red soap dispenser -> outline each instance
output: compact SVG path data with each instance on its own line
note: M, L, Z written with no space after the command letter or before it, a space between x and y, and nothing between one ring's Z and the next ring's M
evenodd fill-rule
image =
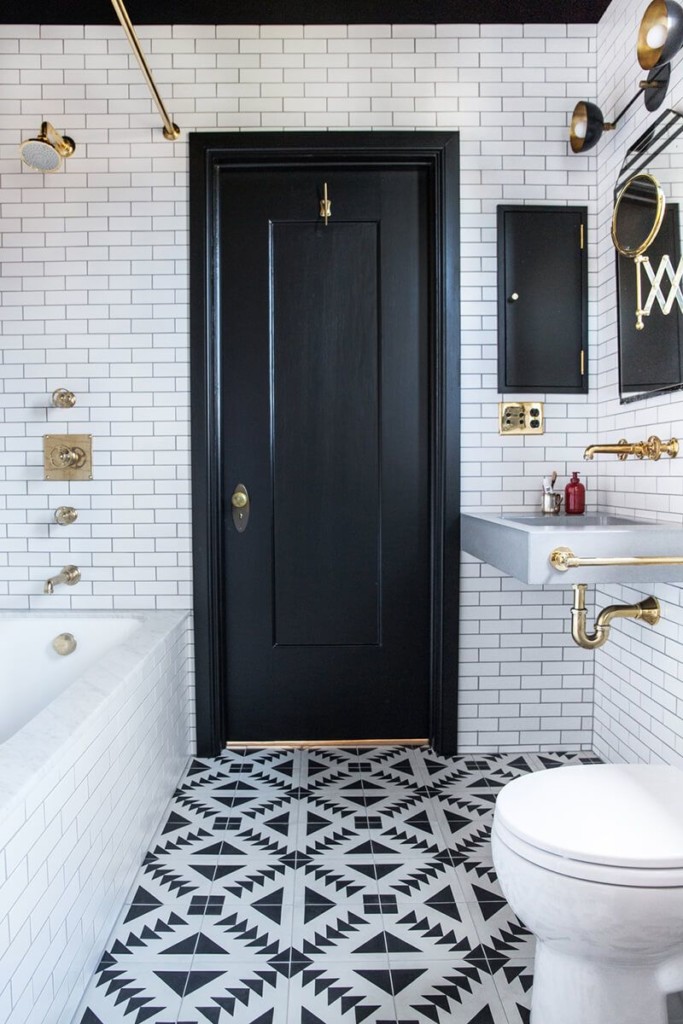
M580 482L578 472L573 472L571 480L565 487L565 513L569 515L579 515L585 512L585 486Z

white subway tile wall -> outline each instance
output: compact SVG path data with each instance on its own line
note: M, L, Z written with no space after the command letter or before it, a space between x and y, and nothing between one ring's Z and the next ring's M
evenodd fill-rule
M596 94L596 25L445 25L433 26L140 26L141 40L169 110L184 132L175 145L163 140L159 118L121 30L114 26L0 26L0 209L2 233L0 395L0 608L189 608L191 601L188 325L188 130L439 129L462 133L463 508L495 512L537 508L542 476L556 468L562 482L578 467L585 441L598 433L595 399L546 395L546 436L500 439L496 429L496 207L500 202L589 204L590 328L594 340L598 329L597 267L609 261L608 242L596 238L597 158L568 155L567 128L574 102ZM536 749L591 746L593 658L568 641L568 590L525 587L466 557L463 564L461 750ZM94 434L94 482L58 485L42 480L41 435L58 429ZM74 138L78 149L59 174L43 176L21 166L16 149L20 139L35 135L43 118ZM83 581L72 591L43 597L42 581L69 560L82 567ZM69 412L50 408L49 395L57 385L75 390L79 403ZM79 522L68 529L51 523L52 510L67 500L79 508ZM597 505L596 467L586 466L589 505ZM590 361L592 387L608 355Z
M683 766L683 592L680 587L660 584L651 587L598 587L596 599L598 606L639 600L650 592L662 603L662 621L655 629L630 622L613 631L609 643L595 654L595 750L608 760L662 762ZM593 347L599 371L595 379L600 441L611 442L622 437L639 441L655 433L663 439L683 435L683 398L680 392L620 406L618 394L617 305L614 252L609 242L614 187L625 150L664 109L679 108L683 97L683 64L673 59L670 90L659 112L650 115L642 102L637 102L609 136L604 136L597 150L597 229L600 241L595 250L595 281L597 301L597 327ZM669 523L679 528L683 525L683 458L651 462L603 458L597 466L602 507ZM593 95L608 119L618 113L633 96L643 75L636 59L635 41L645 5L632 0L613 0L599 26L597 44L598 89ZM668 193L666 198L680 202L683 192ZM642 343L647 345L647 324Z
M0 1020L8 1024L70 1024L83 991L94 970L147 847L187 760L189 742L187 653L192 631L184 617L141 659L137 667L113 686L109 678L100 705L91 712L67 743L48 749L43 763L36 749L35 776L10 802L3 800L0 840ZM26 742L39 742L35 729L29 724ZM53 738L48 718L46 735Z

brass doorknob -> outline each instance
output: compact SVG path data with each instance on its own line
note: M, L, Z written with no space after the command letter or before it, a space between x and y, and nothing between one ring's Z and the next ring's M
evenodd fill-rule
M238 508L244 508L248 502L248 498L246 493L242 491L237 490L232 494L231 501L233 507Z

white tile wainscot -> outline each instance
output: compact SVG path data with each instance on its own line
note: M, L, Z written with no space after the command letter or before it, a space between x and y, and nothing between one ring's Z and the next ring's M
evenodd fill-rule
M7 1024L68 1024L95 966L147 846L190 753L189 618L185 612L130 612L141 621L141 628L91 666L0 748L0 1019ZM65 627L78 631L78 612L63 612ZM17 657L12 671L16 686L22 686L21 659ZM0 624L28 616L0 612ZM42 613L31 612L28 618L39 620Z

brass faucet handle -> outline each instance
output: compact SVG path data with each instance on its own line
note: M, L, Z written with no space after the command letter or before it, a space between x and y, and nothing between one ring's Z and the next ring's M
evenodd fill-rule
M668 441L661 441L657 438L653 436L648 441L656 441L658 444L658 448L659 454L655 457L658 458L660 454L665 453L671 458L675 458L678 454L679 450L679 442L676 438L672 438Z
M636 457L643 458L642 453L638 454L638 445L629 445L626 439L622 438L616 443L620 446L624 446L625 450L618 453L616 458L620 461L625 461L630 453L633 453Z
M54 513L54 521L61 526L74 524L78 517L78 513L76 509L70 506L59 506Z
M51 398L52 404L54 407L66 409L71 408L76 404L76 397L73 392L65 388L58 388L52 392Z
M85 463L86 459L86 455L82 448L75 446L72 447L65 444L61 444L54 447L50 453L50 461L55 468L70 469L80 469Z
M677 439L673 438L668 441L662 441L655 435L651 435L642 446L645 454L650 460L659 461L662 454L667 453L671 459L677 456L679 448L679 444Z
M67 585L72 586L78 583L81 578L81 572L77 567L73 565L65 566L63 571L65 579L64 581Z
M651 435L644 444L645 453L650 460L657 461L660 459L662 452L662 448L663 448L661 440L655 435Z

